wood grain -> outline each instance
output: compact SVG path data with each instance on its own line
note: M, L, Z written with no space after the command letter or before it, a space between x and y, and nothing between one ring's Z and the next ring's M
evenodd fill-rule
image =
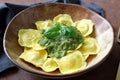
M25 4L32 4L41 2L50 1L48 0L0 0L0 3L5 2L9 3L22 4L22 5Z

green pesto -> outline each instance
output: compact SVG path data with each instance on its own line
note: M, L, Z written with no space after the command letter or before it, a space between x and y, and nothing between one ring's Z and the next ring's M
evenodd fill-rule
M69 50L75 50L79 44L82 44L84 40L83 39L82 35L81 35L80 31L79 31L75 28L71 26L67 26L60 23L57 23L55 24L50 28L48 30L44 30L42 37L43 38L40 38L38 42L41 46L45 46L48 53L50 57L53 57L60 58L66 55L66 52Z

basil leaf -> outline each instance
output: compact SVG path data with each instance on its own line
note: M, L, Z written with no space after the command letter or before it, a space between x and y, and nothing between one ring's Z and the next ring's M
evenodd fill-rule
M63 27L62 27L61 31L61 35L71 37L76 37L76 33L77 34L74 29L73 27L65 26Z
M53 38L61 34L59 32L61 29L61 27L59 23L57 23L55 24L50 28L43 33L44 36L48 38Z

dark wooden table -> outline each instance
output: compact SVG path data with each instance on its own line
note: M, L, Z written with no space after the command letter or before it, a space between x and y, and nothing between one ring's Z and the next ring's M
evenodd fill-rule
M101 6L105 11L105 17L110 23L113 27L115 35L114 33L115 40L114 42L114 46L110 54L106 60L99 66L93 70L88 72L89 73L86 73L81 76L75 77L68 80L115 80L118 66L120 59L120 46L117 42L117 35L118 29L120 26L120 0L84 0L84 2L89 3L93 2ZM5 71L1 73L0 74L0 80L45 80L47 79L43 79L37 75L33 74L30 73L23 70L19 68L15 67L16 68L12 68ZM0 0L0 4L2 2L7 2L21 4L26 4L37 3L42 1L46 1L44 0Z

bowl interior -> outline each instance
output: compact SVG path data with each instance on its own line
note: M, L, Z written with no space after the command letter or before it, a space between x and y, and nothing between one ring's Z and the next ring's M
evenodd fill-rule
M56 77L66 76L70 76L71 74L64 75L59 73L60 72L56 71L52 73L48 73L44 72L39 68L37 68L32 65L18 59L19 55L23 52L23 48L19 46L18 41L18 33L19 29L24 28L24 29L31 28L36 28L34 23L39 20L54 19L52 18L61 13L63 13L71 15L74 21L79 20L84 18L85 19L91 19L95 24L95 31L97 40L101 47L101 50L99 54L93 58L88 60L88 64L86 70L81 71L76 73L71 73L74 75L78 74L77 73L81 74L92 68L99 63L101 63L106 57L111 49L113 45L113 30L110 24L103 18L97 14L92 11L89 10L85 8L78 5L72 4L53 3L52 3L47 3L49 4L44 4L32 7L24 10L16 15L11 21L7 27L6 32L5 30L4 41L4 49L9 58L17 65L26 70L31 72L41 74L43 76L48 75L49 77L53 77L58 76Z

